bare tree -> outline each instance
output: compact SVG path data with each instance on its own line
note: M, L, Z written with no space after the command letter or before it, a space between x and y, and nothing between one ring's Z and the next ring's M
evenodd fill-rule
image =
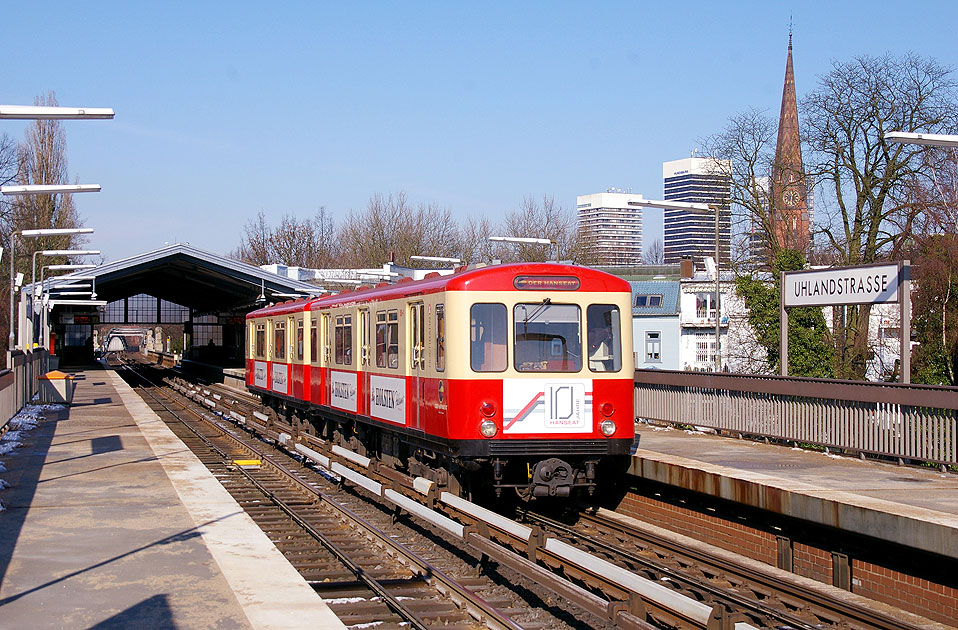
M664 264L664 245L662 239L656 239L650 243L648 247L644 248L643 255L643 264L650 265L660 265Z
M244 227L244 241L230 256L254 265L281 264L311 268L328 268L337 260L338 252L333 221L324 207L320 207L313 219L302 220L290 214L284 214L276 228L270 225L262 211Z
M0 179L3 183L14 182L21 185L45 184L52 185L69 183L66 137L60 122L55 120L35 120L27 128L24 140L14 148L12 141L4 135L0 142ZM11 234L25 229L82 227L82 223L70 194L18 196L0 206L3 242L8 243ZM28 270L34 251L46 249L73 249L86 241L82 235L61 235L19 240L16 245L14 268L20 271ZM35 99L35 105L57 106L55 93L51 92L46 96ZM3 264L3 297L9 301L9 267ZM45 258L46 263L55 264L72 262L64 257ZM1 309L4 328L9 331L10 323L5 309Z
M410 255L456 256L460 248L458 229L450 211L435 204L424 204L414 207L408 203L405 193L401 192L394 195L385 196L378 194L371 197L365 209L360 212L351 211L341 228L338 237L343 247L342 266L358 268L379 266L392 258L399 264L411 265Z
M701 141L707 155L711 157L711 170L728 178L730 189L730 202L732 213L732 230L734 242L731 251L733 268L750 270L756 266L767 266L770 260L774 260L778 245L773 233L770 187L771 177L775 156L777 125L772 119L758 109L750 109L731 118L725 130Z
M263 265L272 264L270 244L272 237L272 229L267 220L264 212L260 211L255 218L247 222L244 228L244 240L238 248L229 253L229 257L254 265Z
M834 63L832 70L821 78L818 87L803 100L805 135L811 149L809 175L818 179L829 193L826 222L818 221L825 245L839 264L866 264L886 258L899 258L913 233L919 210L907 197L908 185L917 180L927 181L932 177L920 147L888 143L883 136L890 131L940 133L954 128L958 112L951 70L933 61L910 54L903 57L860 57L846 63ZM863 378L869 356L868 329L870 310L867 306L847 307L845 321L835 316L838 345L836 377Z
M36 120L27 128L25 140L18 147L17 183L22 185L41 184L53 185L69 183L66 137L61 122L54 120ZM36 228L74 228L82 225L71 195L66 194L17 196L11 204L9 227L13 230ZM30 257L34 251L42 249L66 249L80 244L85 241L81 235L65 235L30 239L17 248L17 256ZM36 98L35 105L54 106L58 104L54 93L50 92L45 98Z
M505 236L540 238L549 239L557 244L559 260L583 261L586 257L586 242L579 234L575 213L555 203L554 197L544 194L541 205L531 196L525 198L519 208L507 214L502 227ZM548 247L539 245L520 245L508 248L501 248L499 257L504 260L514 260L536 262L549 260L551 252Z

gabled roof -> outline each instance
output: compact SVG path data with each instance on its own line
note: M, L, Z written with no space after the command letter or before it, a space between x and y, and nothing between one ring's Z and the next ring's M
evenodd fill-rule
M176 244L64 276L44 280L48 289L53 283L62 284L73 276L94 277L97 299L112 301L143 293L201 311L224 311L255 304L263 291L267 301L277 301L288 298L293 294L318 294L322 290L318 286L282 277L259 268L221 255L198 249L186 244ZM274 294L288 294L278 297Z
M680 281L633 281L629 283L632 289L633 316L676 315L679 311ZM639 295L662 295L662 304L658 307L635 307L635 298Z

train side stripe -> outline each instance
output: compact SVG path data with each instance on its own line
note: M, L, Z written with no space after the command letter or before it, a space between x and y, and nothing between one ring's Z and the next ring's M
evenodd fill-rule
M515 423L520 421L530 414L533 409L538 405L544 395L544 392L538 392L534 398L522 409L516 415L508 424L504 426L504 430L512 427Z

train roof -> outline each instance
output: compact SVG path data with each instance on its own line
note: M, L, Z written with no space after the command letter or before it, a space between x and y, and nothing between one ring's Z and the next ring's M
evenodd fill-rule
M382 283L374 287L349 290L317 298L287 302L252 312L247 317L263 317L363 302L374 302L414 295L422 295L445 291L518 291L522 290L549 291L630 292L631 288L627 281L602 271L585 267L552 263L512 263L465 269L450 275L431 274L424 279L416 281L404 279L394 284Z

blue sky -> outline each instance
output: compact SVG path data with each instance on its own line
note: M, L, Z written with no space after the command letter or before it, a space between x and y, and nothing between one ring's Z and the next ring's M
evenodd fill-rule
M796 84L800 98L835 59L911 51L958 66L954 36L958 3L845 2L787 4L774 2L596 3L573 2L471 3L430 2L238 3L18 3L5 7L3 104L31 104L36 96L54 90L61 105L114 107L114 121L66 121L71 174L82 183L100 183L104 191L75 199L88 227L97 229L92 241L111 261L181 240L221 254L239 245L244 224L262 210L276 220L285 212L308 218L322 205L337 219L364 207L371 194L405 191L412 202L436 203L462 218L477 214L497 220L528 196L552 195L565 207L575 206L575 196L620 186L652 198L662 198L661 162L686 157L702 138L721 130L729 117L751 106L777 115L781 98L789 19L793 20ZM661 235L661 217L653 211L646 218L646 242ZM26 123L2 120L0 131L21 139Z

